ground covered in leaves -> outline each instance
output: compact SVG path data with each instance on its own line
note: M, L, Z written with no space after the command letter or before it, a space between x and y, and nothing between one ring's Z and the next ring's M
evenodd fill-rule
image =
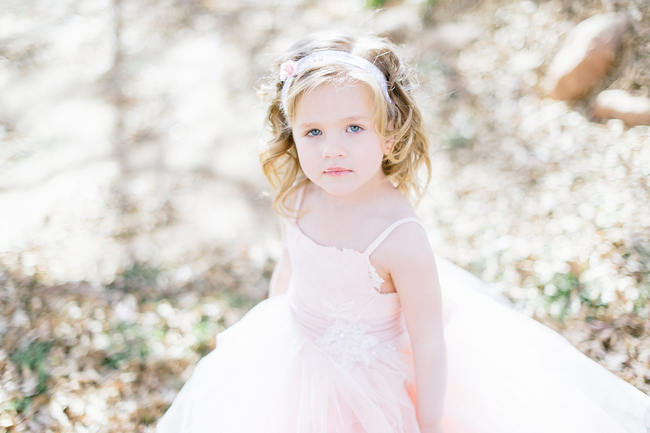
M437 253L468 269L511 299L519 310L555 328L588 355L647 394L650 390L650 172L649 127L629 128L615 120L596 124L588 112L591 95L570 104L547 99L542 91L546 68L567 32L585 17L612 10L626 11L633 21L615 66L595 91L617 87L646 97L650 94L649 11L643 0L602 1L426 1L372 2L384 9L372 9L363 2L222 2L215 0L97 0L50 2L10 0L0 21L0 171L0 428L8 432L149 432L189 375L198 359L214 347L214 337L266 296L268 280L279 251L275 221L270 211L269 190L256 164L255 149L262 140L264 108L253 91L274 55L306 31L344 25L382 32L399 43L419 82L417 93L433 143L433 181L418 208Z

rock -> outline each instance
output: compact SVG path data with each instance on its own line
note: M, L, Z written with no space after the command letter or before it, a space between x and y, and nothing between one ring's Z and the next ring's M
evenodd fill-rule
M548 71L547 91L552 98L562 100L578 99L590 91L597 82L603 77L614 60L623 34L627 28L629 23L627 15L619 13L608 13L594 16L585 20L573 29L562 47L553 60Z
M599 119L617 118L629 125L650 125L650 98L639 96L634 96L623 90L605 90L598 94L592 107L593 116Z

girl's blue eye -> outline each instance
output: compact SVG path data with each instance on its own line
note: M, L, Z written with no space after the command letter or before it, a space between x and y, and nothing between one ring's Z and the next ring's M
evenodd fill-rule
M309 136L317 136L322 134L322 132L318 129L312 129L308 131L306 135Z
M363 129L358 125L352 125L348 127L348 131L351 132L356 133L361 131Z

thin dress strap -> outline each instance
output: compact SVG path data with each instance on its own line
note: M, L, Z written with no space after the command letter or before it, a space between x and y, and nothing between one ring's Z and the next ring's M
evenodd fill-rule
M364 255L369 255L373 253L375 249L379 246L394 229L403 224L409 222L414 222L418 224L424 228L421 222L417 218L413 217L405 217L394 222L389 226L381 233L378 236L366 249L364 252Z

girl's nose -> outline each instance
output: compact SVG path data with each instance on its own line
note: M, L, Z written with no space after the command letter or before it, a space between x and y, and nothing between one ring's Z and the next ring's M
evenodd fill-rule
M343 157L346 155L343 144L339 139L335 138L327 141L324 146L323 151L323 157L326 158Z

